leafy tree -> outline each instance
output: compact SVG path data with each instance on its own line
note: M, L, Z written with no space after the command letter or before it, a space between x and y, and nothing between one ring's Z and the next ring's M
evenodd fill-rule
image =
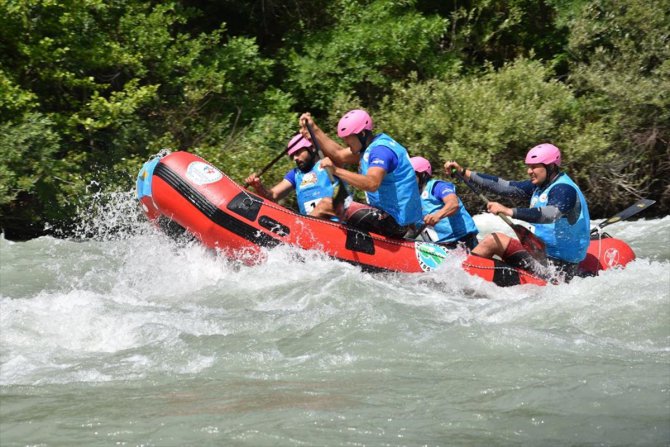
M190 29L199 33L203 32L208 33L219 28L222 18L224 18L231 36L240 36L253 37L258 44L262 54L268 57L272 57L283 48L292 46L314 30L330 27L335 22L335 18L328 13L328 6L332 3L325 0L294 0L290 2L275 0L182 0L182 4L196 9L203 12L189 22Z
M389 89L392 81L403 79L409 71L415 71L426 78L446 71L457 62L440 51L439 44L446 30L447 20L438 16L425 17L413 8L414 2L410 0L379 0L365 1L337 0L329 7L329 15L336 18L337 23L331 27L312 32L300 47L287 49L287 77L284 88L293 94L299 102L321 111L328 111L334 97L339 94L356 95L369 104L375 104Z
M27 113L20 122L5 122L0 125L0 146L2 153L0 160L0 206L3 222L10 227L32 226L33 219L31 214L36 212L43 214L50 211L52 213L65 203L55 193L61 184L66 186L70 181L69 176L62 162L54 159L59 149L60 137L54 130L53 122L40 113ZM43 229L39 227L27 229L37 233ZM49 209L44 205L50 202L55 205Z
M468 71L477 70L488 63L497 68L520 57L536 57L562 65L564 46L567 40L568 29L562 21L558 20L565 9L570 10L582 0L512 0L506 1L484 0L452 1L432 0L417 1L417 9L428 14L437 14L448 19L450 24L442 46L447 51L458 57Z
M388 131L408 147L412 155L422 155L431 161L438 173L445 160L452 159L481 172L489 172L511 179L525 178L524 157L529 148L541 142L550 141L563 148L566 170L579 179L588 174L584 169L597 159L606 158L607 136L600 122L591 122L579 113L579 102L566 85L552 78L553 71L539 61L520 59L497 70L490 66L484 74L419 82L415 79L406 84L396 83L393 93L382 103L377 122L381 128Z
M50 141L48 152L66 168L68 182L52 182L48 191L26 178L21 181L20 196L13 195L17 189L13 186L2 192L6 197L23 198L21 202L28 220L36 224L48 218L54 223L65 223L72 217L78 200L85 197L85 186L94 179L108 185L128 187L132 175L126 171L130 160L137 163L162 147L181 148L216 146L257 117L269 113L277 101L266 84L271 75L272 62L261 57L253 39L225 36L225 25L210 33L193 35L183 31L197 12L172 2L154 4L137 0L107 2L98 0L43 1L10 1L0 4L0 59L1 69L0 114L9 130L26 129L26 146L34 148L41 145L38 128L48 129L58 137ZM9 233L26 231L11 219L16 207L4 200L2 206L2 227ZM26 174L8 157L2 172L8 178L20 178ZM22 151L26 166L35 166L45 151ZM41 177L57 175L45 167Z
M670 1L647 2L640 0L621 2L613 0L593 0L572 20L569 44L571 68L569 82L583 99L582 106L588 114L601 117L613 134L606 150L612 156L597 160L589 167L592 191L597 192L601 206L609 212L615 211L623 203L631 201L631 196L660 198L661 202L655 209L660 213L667 213L670 208L670 187L667 179L670 175L670 41L667 36L670 25Z
M670 143L670 50L667 36L670 1L561 0L459 1L413 0L258 1L173 0L165 2L134 0L6 0L0 3L0 225L8 238L39 235L46 222L63 226L75 219L77 205L89 195L85 188L94 180L108 188L128 190L141 163L161 148L190 150L210 160L238 181L273 159L297 129L297 115L311 109L324 129L331 129L345 110L359 106L370 110L379 127L436 163L455 157L479 169L512 175L522 169L521 159L529 146L551 139L566 152L567 168L586 189L594 216L608 214L629 203L631 195L661 199L654 211L664 215L670 208ZM292 163L286 157L263 177L268 184L278 180Z

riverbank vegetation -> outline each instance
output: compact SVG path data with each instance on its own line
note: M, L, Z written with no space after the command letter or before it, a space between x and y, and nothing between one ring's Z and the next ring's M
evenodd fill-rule
M331 135L338 117L351 107L367 108L379 128L407 146L412 155L423 155L436 165L453 158L476 170L500 174L508 179L524 178L523 156L529 147L548 140L562 148L567 169L585 191L594 217L606 217L644 196L659 201L649 214L668 215L670 200L670 1L618 0L473 0L465 2L424 0L298 0L290 3L270 1L8 0L0 3L0 225L7 238L21 239L44 234L46 228L67 230L95 188L129 190L142 163L163 148L196 152L239 181L274 158L296 130L299 113L309 110ZM278 180L291 165L287 158L264 176L266 184ZM476 210L481 208L476 198L464 193L466 203Z

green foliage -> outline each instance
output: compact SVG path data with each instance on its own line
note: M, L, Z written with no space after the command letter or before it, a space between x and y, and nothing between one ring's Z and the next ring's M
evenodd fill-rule
M33 221L40 222L48 215L54 217L61 209L67 207L67 198L59 193L58 183L67 182L69 177L62 163L53 160L59 148L60 138L54 130L53 122L49 118L37 113L30 113L15 121L10 121L0 124L0 145L2 152L0 159L0 209L2 209L3 221L16 225L32 224ZM39 209L39 214L33 218L30 214Z
M521 160L527 148L541 141L551 140L564 149L567 169L586 190L593 217L613 213L639 195L661 200L653 210L662 215L670 210L670 94L670 45L668 37L670 1L562 0L475 0L463 3L428 0L354 0L277 2L172 0L165 2L130 0L5 0L0 3L0 227L11 237L28 237L42 233L45 222L61 226L71 223L91 181L110 189L129 190L140 164L160 149L190 150L213 162L239 182L274 158L297 129L297 118L303 110L312 110L321 126L331 134L339 117L354 106L369 109L378 125L416 153L424 155L437 164L451 157L476 168L513 177L524 176ZM278 181L293 164L285 157L262 177L268 186Z
M379 121L406 144L413 154L420 154L436 162L451 158L485 170L512 173L517 172L522 164L520 160L531 145L544 140L555 140L559 135L560 125L570 114L574 99L566 86L550 79L550 71L539 62L521 59L498 70L491 67L481 75L422 82L411 81L407 84L396 84L393 93L382 105Z
M456 61L440 51L439 43L446 31L448 21L438 16L426 17L414 10L410 0L376 0L365 2L346 0L340 0L333 3L331 10L338 21L334 27L315 32L304 43L304 48L288 51L288 73L286 88L304 103L321 110L329 110L333 96L340 94L355 94L371 105L387 91L392 81L402 79L411 69L427 77L443 72Z
M520 59L497 70L490 67L481 75L420 82L413 80L406 84L396 84L393 92L382 105L377 123L407 146L412 155L420 155L429 159L438 173L446 160L454 160L475 170L491 173L510 179L522 179L526 177L523 160L529 148L542 142L550 141L562 148L566 169L576 178L588 178L588 168L594 161L611 158L607 153L606 127L600 122L591 122L579 113L579 103L567 86L552 79L552 71L540 62Z
M59 200L52 201L40 188L23 187L20 192L31 197L22 202L27 220L56 219L55 224L62 224L72 216L72 211L50 212L51 206L62 206L64 197L86 198L86 185L94 179L122 189L128 189L133 175L116 170L128 168L127 160L141 160L165 146L177 149L219 145L238 127L247 126L257 117L271 111L277 101L265 91L271 72L272 62L261 57L256 44L251 39L225 36L225 23L214 31L193 36L181 30L197 11L185 9L175 2L155 4L139 1L107 2L88 0L62 2L46 1L0 3L0 39L2 43L0 87L0 115L5 120L31 109L49 117L50 128L58 137L57 148L49 144L49 154L68 168L67 181L50 184ZM3 176L20 178L27 174L7 162ZM14 213L4 201L2 227L12 229L4 216ZM12 197L15 186L8 186L3 197ZM26 177L21 184L30 185L32 177Z
M269 91L267 100L271 107L272 112L258 117L248 126L232 134L230 139L223 146L211 146L195 148L195 153L219 166L228 174L241 184L251 172L258 172L280 152L285 149L290 139L299 129L298 116L290 110L293 105L293 101L289 95L276 90ZM278 162L273 169L263 176L264 183L270 186L281 179L287 170L294 165L287 156Z
M450 20L451 24L445 45L468 68L478 70L483 64L490 63L497 67L521 57L527 57L534 55L545 60L554 60L558 64L562 58L562 50L567 38L567 28L555 18L559 17L564 9L569 9L581 2L577 0L509 0L505 1L491 0L474 0L466 2L433 2L427 1L419 2L419 7L425 11L436 12Z
M599 204L608 211L614 211L617 203L631 196L653 196L661 199L661 206L667 210L670 206L670 188L668 180L670 176L670 40L667 33L670 28L670 1L647 2L642 0L620 2L613 0L597 0L589 3L572 22L569 46L572 62L570 81L579 94L587 98L582 105L586 113L601 116L608 121L612 134L607 150L615 156L596 162L591 166L593 177L592 188L602 199Z
M0 116L3 122L32 109L37 99L34 93L22 89L11 80L4 71L0 69Z

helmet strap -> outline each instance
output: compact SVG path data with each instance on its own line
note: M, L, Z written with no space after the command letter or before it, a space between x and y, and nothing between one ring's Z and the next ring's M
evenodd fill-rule
M422 190L423 188L427 183L431 177L427 172L421 172L418 174L419 184L419 189Z
M553 163L549 164L544 164L546 172L546 178L541 187L543 189L550 185L560 172L560 167Z
M363 130L363 131L357 134L356 135L361 145L361 152L366 150L369 145L368 140L371 133L371 132L367 130Z

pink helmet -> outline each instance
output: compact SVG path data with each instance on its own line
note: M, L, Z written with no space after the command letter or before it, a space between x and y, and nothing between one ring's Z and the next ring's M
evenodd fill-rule
M531 148L526 156L525 161L526 164L534 164L539 163L547 165L554 164L560 167L561 161L561 154L559 148L549 143L544 143Z
M312 147L312 143L308 139L304 138L302 134L298 133L290 140L287 146L287 155L290 156L300 150L304 148L308 148Z
M340 138L350 135L359 133L365 130L373 130L373 120L365 110L355 109L348 112L339 120L337 128L338 134Z
M429 176L432 176L432 168L430 162L426 159L420 156L416 156L411 158L410 159L411 164L415 172L420 173L428 173Z

